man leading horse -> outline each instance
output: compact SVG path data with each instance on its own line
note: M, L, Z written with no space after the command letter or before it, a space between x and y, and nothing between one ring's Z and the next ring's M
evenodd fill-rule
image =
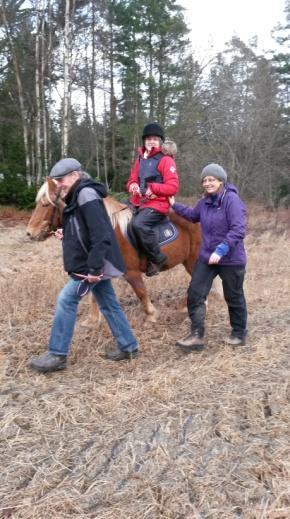
M87 291L91 290L116 340L117 346L116 350L106 352L105 357L113 361L127 360L136 357L138 353L138 345L113 289L111 282L111 278L122 276L125 271L125 267L111 222L104 206L103 199L106 195L105 187L100 183L94 181L83 171L79 162L72 158L65 158L56 163L49 175L58 185L60 194L66 205L63 212L62 231L57 233L57 237L62 239L64 268L71 278L59 294L55 311L48 348L48 352L31 360L29 366L34 369L41 372L48 372L65 369L67 364L67 359L75 325L78 305L81 298Z

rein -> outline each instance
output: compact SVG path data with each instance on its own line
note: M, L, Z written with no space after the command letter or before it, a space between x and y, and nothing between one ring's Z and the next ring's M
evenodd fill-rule
M131 208L128 206L124 207L121 207L123 208L117 210L117 211L112 212L112 216L113 216L125 210L130 209L131 213L132 212Z

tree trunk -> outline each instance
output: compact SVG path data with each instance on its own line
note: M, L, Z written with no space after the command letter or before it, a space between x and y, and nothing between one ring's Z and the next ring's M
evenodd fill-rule
M52 46L52 27L51 18L52 8L50 0L48 0L48 9L49 31L48 42L47 65L48 91L48 97L47 106L50 107L52 106L52 76L51 72ZM52 163L52 159L51 130L51 118L49 108L44 110L44 116L47 122L46 125L47 155L44 151L44 156L47 157L47 165L45 162L45 170L48 175L48 164L51 165ZM46 107L46 102L44 106ZM43 47L44 50L44 44Z
M149 42L149 119L152 121L154 118L154 90L153 85L154 81L153 74L153 55L152 36L151 31L150 31L148 36Z
M45 73L47 74L48 84L50 90L50 68L51 52L52 44L50 16L51 10L50 0L43 0L42 7L42 15L41 34L41 88L42 110L43 141L43 153L44 175L48 175L48 154L49 138L48 134L50 131L50 119L49 112L47 108L45 92L45 86L44 81ZM49 26L49 32L47 54L46 51L45 24L45 2L47 1L48 22Z
M96 44L95 31L96 19L95 4L95 0L92 0L92 22L91 26L92 48L92 66L90 86L90 92L92 107L93 128L95 149L96 171L96 179L100 180L99 141L98 143L98 131L96 111L95 90L96 66Z
M158 102L157 119L160 123L162 125L166 124L165 123L165 102L164 81L164 69L163 65L164 61L163 50L163 43L161 39L159 54L159 62L158 66L159 72L158 98Z
M107 115L106 99L105 78L105 64L103 61L103 93L104 91L103 98L104 105L103 120L103 158L104 176L106 188L109 189L108 179L107 164L107 160L106 139L106 134L107 118L106 113Z
M41 25L40 16L40 6L38 1L36 7L36 24L35 47L35 92L36 106L35 129L35 141L36 163L36 184L40 185L42 178L42 168L41 131L41 121L42 119L41 114L41 99L40 86L41 78L40 49L40 29Z
M32 185L31 163L30 159L29 140L29 135L27 119L27 112L25 108L24 93L21 78L19 65L16 50L14 47L13 40L11 34L11 29L7 19L5 9L3 3L2 4L1 9L4 26L5 31L9 46L12 57L15 75L18 91L18 96L21 116L22 124L23 138L25 154L26 175L26 179L28 186Z
M113 176L113 184L115 184L116 162L116 101L114 89L114 43L113 20L113 15L111 12L110 23L110 30L109 55L110 77L110 117L111 139L111 165Z
M72 44L71 46L72 39L71 30L72 32L71 23L71 19L73 11L71 8L71 0L65 0L65 16L64 39L64 83L63 106L62 129L61 156L63 157L67 156L68 152L70 121L71 88L71 72Z

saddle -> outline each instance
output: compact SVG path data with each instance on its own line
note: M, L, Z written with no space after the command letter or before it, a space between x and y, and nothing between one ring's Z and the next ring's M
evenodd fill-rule
M176 226L170 221L169 217L164 217L163 221L156 225L154 229L158 237L158 243L160 246L168 244L175 240L178 236L178 230ZM127 235L130 242L139 253L142 249L141 243L140 245L138 238L133 229L132 222L129 222L127 229Z

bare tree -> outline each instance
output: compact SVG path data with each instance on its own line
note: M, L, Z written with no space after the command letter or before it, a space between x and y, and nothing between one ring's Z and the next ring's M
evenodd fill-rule
M111 166L113 174L113 177L115 177L116 165L116 126L117 122L116 119L116 115L117 101L115 96L114 69L115 71L114 48L114 11L115 1L113 0L110 7L109 12L109 67L110 89L110 119L111 141Z
M92 14L91 30L92 58L92 63L90 79L90 92L92 107L93 128L94 132L95 151L96 159L96 175L97 179L100 179L99 147L98 136L98 128L96 110L95 88L96 74L96 9L95 0L92 0L91 4Z
M63 105L62 128L61 151L61 156L63 157L67 156L69 140L70 120L71 98L71 83L72 47L72 21L75 9L75 0L65 0L65 14L64 37L64 73L63 96Z
M3 25L8 43L13 62L15 76L17 85L19 102L22 124L23 139L24 145L25 154L26 176L26 180L29 187L32 183L31 162L30 158L29 139L29 133L27 111L25 106L24 91L21 76L19 63L16 49L14 45L12 30L11 26L7 18L6 13L5 2L3 0L0 7L1 9L1 16Z
M41 183L42 175L42 145L41 147L42 139L41 135L42 111L42 105L41 88L43 84L42 77L42 68L41 61L43 56L40 48L42 44L43 36L41 33L42 27L42 20L43 14L41 11L40 0L38 0L36 4L36 23L35 46L35 95L36 105L35 128L35 142L36 164L36 182L38 185Z

